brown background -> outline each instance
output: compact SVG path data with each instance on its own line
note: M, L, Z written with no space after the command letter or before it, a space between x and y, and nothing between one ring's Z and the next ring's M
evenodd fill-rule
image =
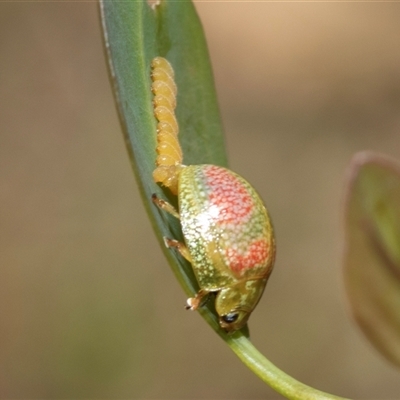
M52 398L255 399L279 397L248 371L196 314L183 312L184 294L176 283L157 244L141 204L122 138L105 67L96 2L17 2L0 4L0 394L1 398ZM232 168L249 179L265 199L275 222L278 244L278 261L264 298L251 319L251 331L254 344L283 370L308 384L336 394L361 398L386 399L400 397L400 375L365 340L348 316L341 271L343 176L351 155L357 150L372 149L400 157L400 3L297 2L202 2L196 4L204 24L212 58Z

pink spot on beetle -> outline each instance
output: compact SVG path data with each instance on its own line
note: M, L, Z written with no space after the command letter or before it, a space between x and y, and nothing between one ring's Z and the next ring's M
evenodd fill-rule
M246 252L242 253L232 248L228 248L226 251L226 255L230 269L234 272L240 273L252 268L265 264L267 260L269 253L268 243L265 240L262 239L252 242Z
M206 179L206 183L210 191L209 195L209 199L212 205L215 205L219 210L218 222L222 224L229 223L234 223L239 224L245 220L253 210L253 200L248 191L241 181L238 178L228 171L222 168L215 166L207 166L204 171Z

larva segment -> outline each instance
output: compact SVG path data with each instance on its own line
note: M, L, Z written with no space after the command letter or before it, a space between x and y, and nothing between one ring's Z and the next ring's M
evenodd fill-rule
M174 81L174 72L169 62L165 58L157 57L153 59L151 66L152 70L151 77L153 82L152 85L152 91L154 95L153 104L155 117L158 121L157 128L157 151L156 168L153 172L153 179L167 187L169 187L172 193L177 194L178 190L178 179L179 173L182 168L182 161L183 157L181 148L178 139L179 127L175 115L177 87Z

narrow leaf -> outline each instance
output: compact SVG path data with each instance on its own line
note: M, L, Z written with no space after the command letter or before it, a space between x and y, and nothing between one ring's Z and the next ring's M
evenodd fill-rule
M207 49L202 28L192 3L188 0L164 1L153 10L146 1L130 0L120 1L100 0L100 6L106 52L108 58L110 75L127 146L143 199L157 235L162 244L162 236L182 239L179 223L172 217L160 212L150 201L152 192L176 205L176 200L154 183L152 177L156 156L156 122L153 115L150 72L150 61L157 56L163 56L170 61L175 71L175 77L178 88L177 113L185 164L212 164L226 166L227 162L221 125ZM340 399L334 396L318 391L295 380L277 368L258 352L247 338L246 328L229 335L220 328L211 305L198 310L211 326L251 370L282 395L292 399L317 400ZM191 266L181 258L161 245L175 274L188 295L193 295L198 288Z
M121 1L101 0L100 5L106 51L108 57L109 69L126 143L143 199L157 235L162 244L162 236L181 238L181 233L178 221L170 216L160 212L151 202L151 195L155 193L162 198L168 197L169 201L176 204L176 200L154 183L152 177L156 156L156 121L153 114L150 69L151 60L158 55L168 59L174 68L176 81L178 87L177 108L177 116L180 127L180 137L184 154L184 164L207 163L222 165L227 164L222 130L209 58L202 28L193 4L189 1L164 1L152 8L146 1ZM193 295L197 288L197 284L189 264L175 253L168 250L161 244L166 256L170 262L177 277L188 294Z

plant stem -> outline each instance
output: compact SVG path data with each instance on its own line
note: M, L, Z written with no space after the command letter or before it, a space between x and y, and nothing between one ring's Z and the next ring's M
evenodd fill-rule
M238 357L242 360L242 362L266 383L273 389L285 397L292 400L337 400L346 398L333 395L317 390L298 381L279 369L273 364L255 348L251 341L240 333L239 335L232 337L227 336L225 340Z

